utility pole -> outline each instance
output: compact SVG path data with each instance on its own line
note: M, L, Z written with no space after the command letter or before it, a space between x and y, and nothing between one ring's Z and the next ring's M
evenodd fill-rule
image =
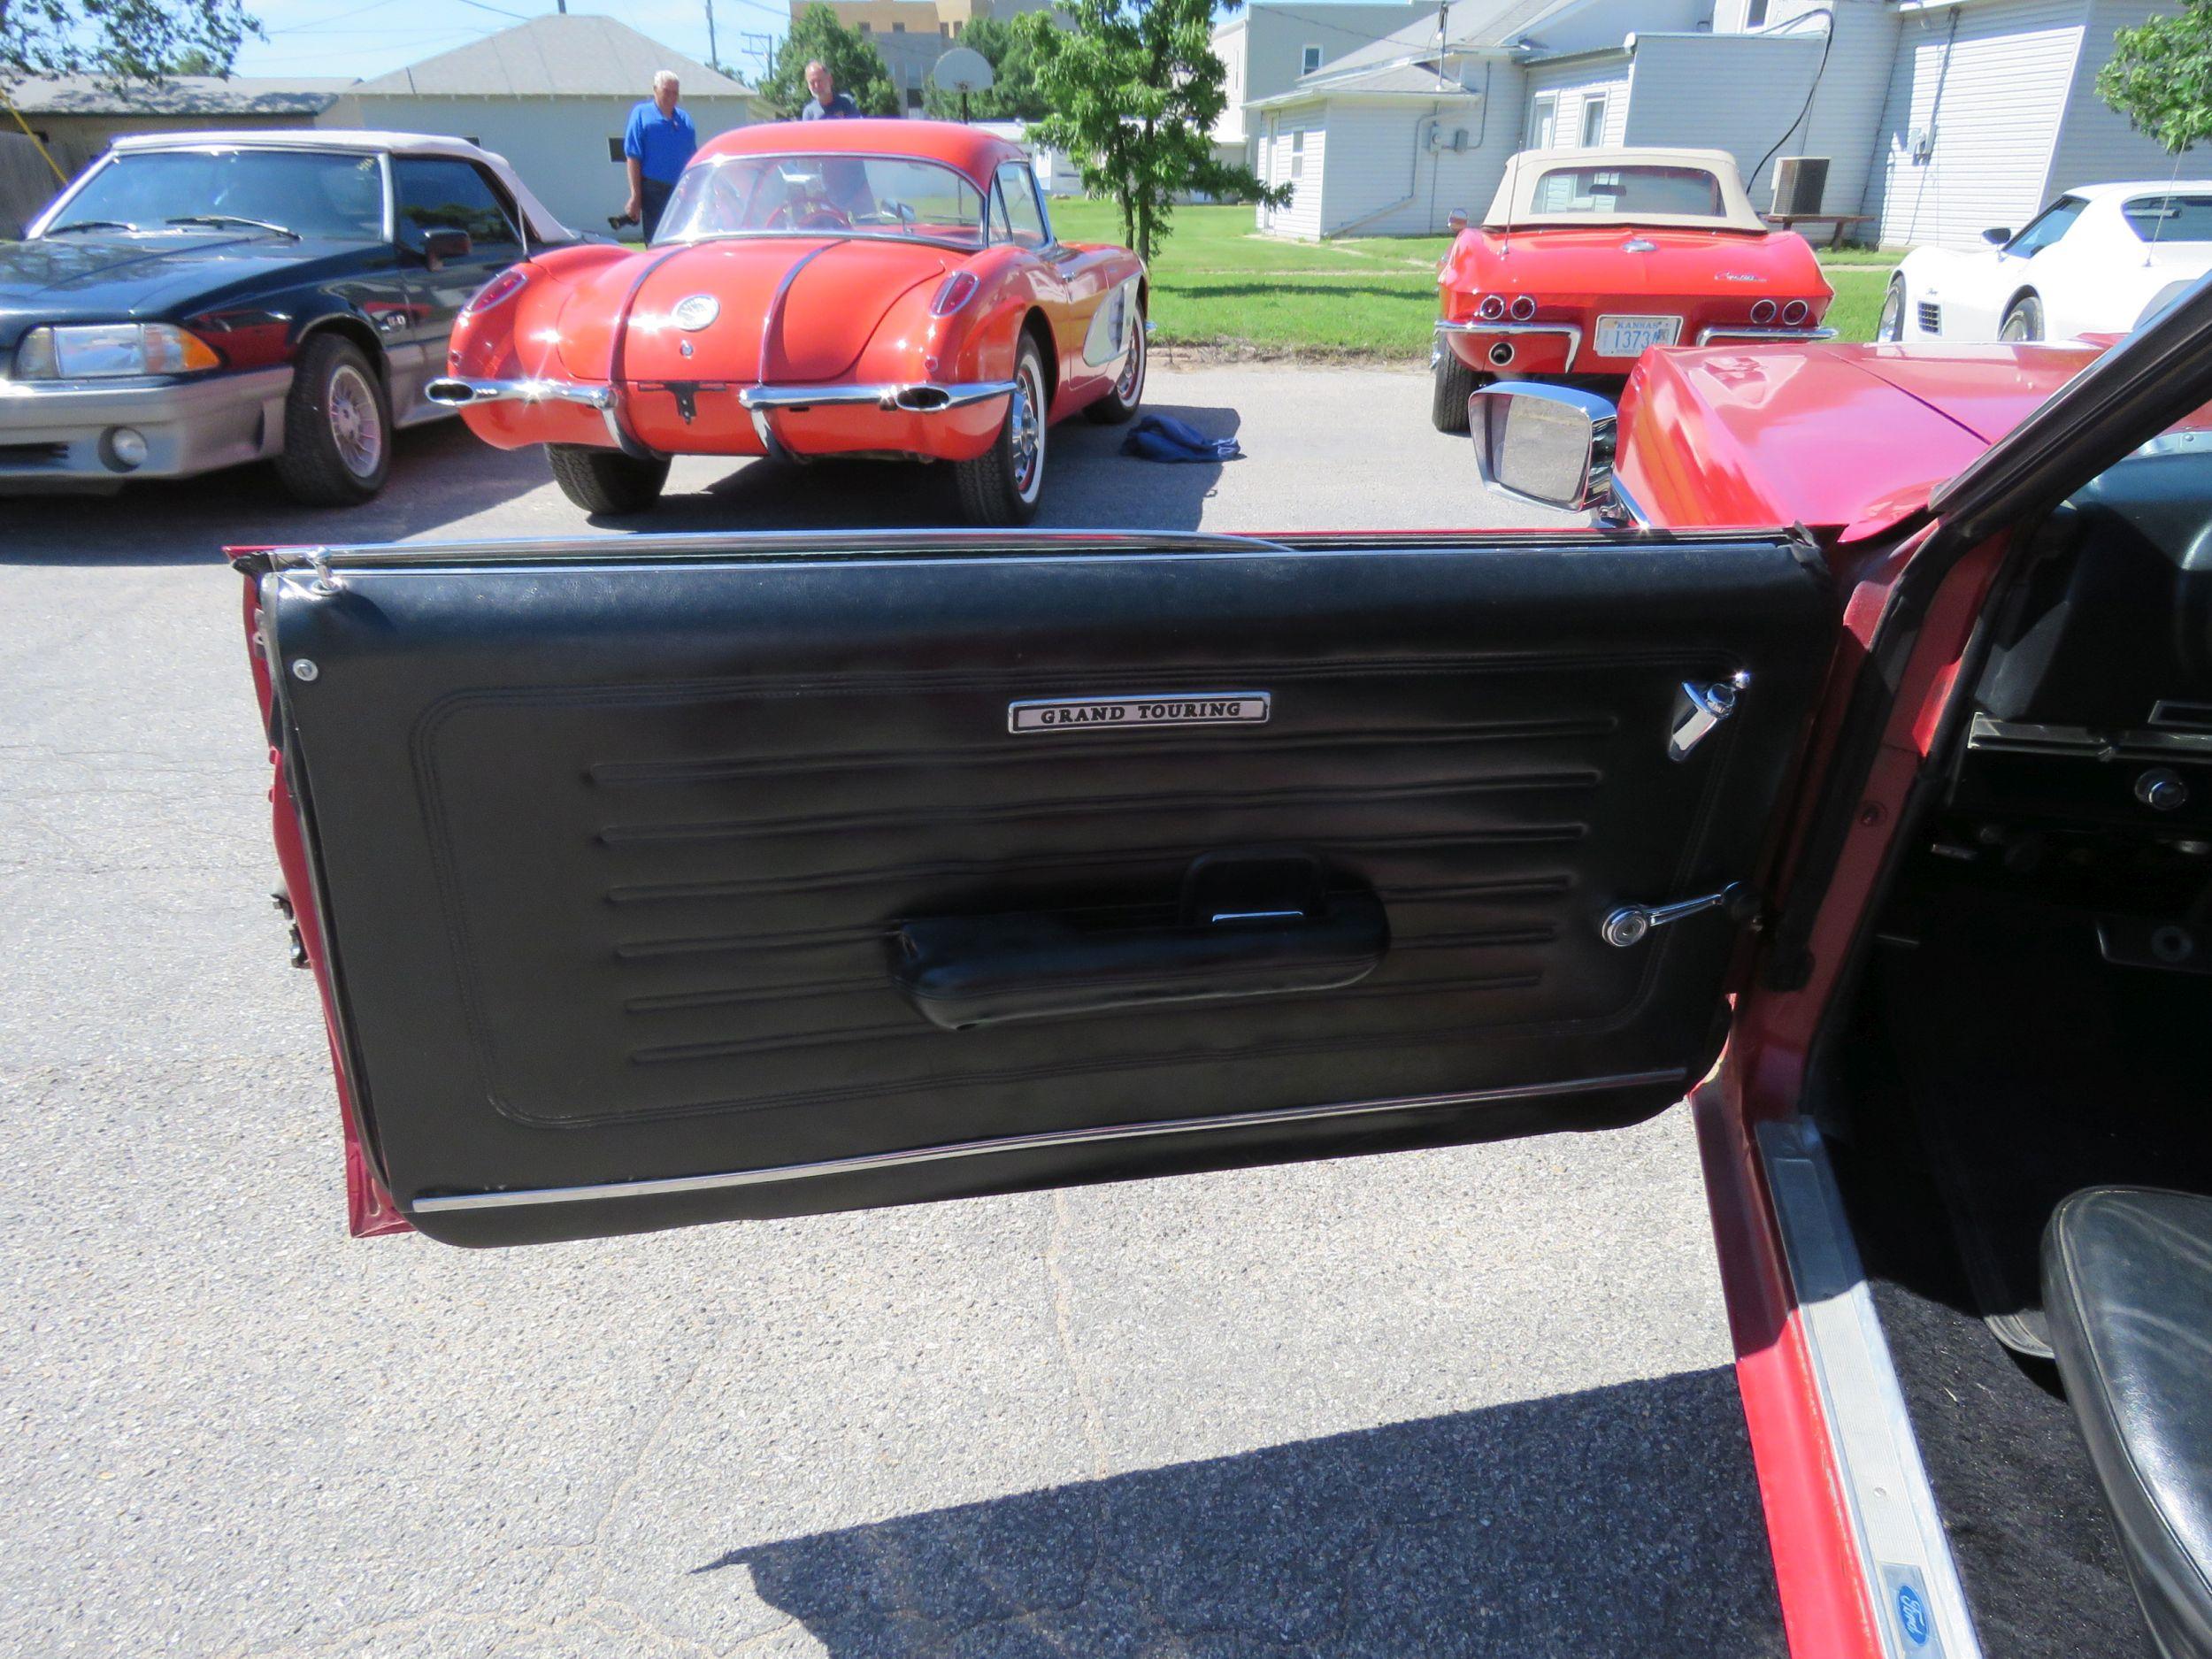
M710 67L719 69L719 62L717 44L713 0L705 0L705 12L709 38L709 48L708 61ZM565 0L561 0L565 8Z

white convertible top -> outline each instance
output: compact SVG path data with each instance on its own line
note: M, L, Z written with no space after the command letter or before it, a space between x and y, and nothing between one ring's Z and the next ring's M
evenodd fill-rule
M526 219L534 242L573 242L579 234L558 221L526 187L504 157L456 136L368 130L306 129L219 129L204 131L118 134L109 149L118 154L139 151L218 148L282 149L450 157L483 164L501 180Z
M1632 225L1717 228L1763 233L1770 228L1752 207L1732 154L1724 150L1624 146L1586 149L1521 151L1509 157L1498 190L1483 224L1489 228L1551 226ZM1666 168L1698 171L1710 175L1717 186L1718 212L1661 211L1638 208L1632 201L1607 206L1538 208L1544 180L1553 173L1632 168Z

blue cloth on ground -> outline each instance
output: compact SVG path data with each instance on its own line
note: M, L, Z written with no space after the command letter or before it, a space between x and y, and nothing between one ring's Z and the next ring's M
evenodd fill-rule
M1234 438L1210 439L1184 421L1164 416L1148 415L1140 419L1124 439L1120 453L1156 462L1176 463L1224 462L1244 457L1242 450Z

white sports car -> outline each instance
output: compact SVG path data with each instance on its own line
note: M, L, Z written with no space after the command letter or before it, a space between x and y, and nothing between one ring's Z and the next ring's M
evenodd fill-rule
M1988 247L1968 253L1928 246L1909 253L1890 280L1878 327L1878 340L2065 341L2090 333L2126 334L2139 326L2212 268L2212 180L2106 183L2069 190L2019 230L1991 229L1983 234Z

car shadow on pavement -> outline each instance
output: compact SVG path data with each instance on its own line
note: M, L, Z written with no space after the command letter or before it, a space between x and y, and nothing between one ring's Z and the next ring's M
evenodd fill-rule
M671 492L649 513L592 518L595 527L657 532L940 527L961 527L964 522L950 465L824 460L800 465L750 461L700 490ZM1124 457L1118 452L1128 426L1098 426L1079 417L1051 428L1043 499L1035 524L1041 527L1185 531L1199 529L1223 470L1220 463L1164 465ZM1142 412L1183 419L1210 437L1234 437L1241 423L1234 408L1148 404Z
M216 560L224 547L237 545L383 542L421 534L499 506L549 483L545 457L534 449L500 451L475 438L458 420L442 420L397 434L391 474L380 495L356 507L327 509L304 508L286 495L272 466L259 463L184 480L147 480L105 495L57 494L0 499L0 562L58 565L179 565Z
M743 1565L762 1599L800 1623L833 1659L985 1654L1373 1655L1375 1659L1466 1654L1781 1655L1785 1641L1733 1371L1717 1368L1374 1428L982 1502L730 1552L695 1571Z

